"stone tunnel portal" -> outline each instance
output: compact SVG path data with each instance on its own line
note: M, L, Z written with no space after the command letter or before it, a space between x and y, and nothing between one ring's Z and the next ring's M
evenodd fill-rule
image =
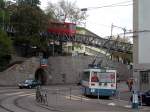
M41 81L42 85L45 85L47 82L47 76L45 70L42 68L38 68L35 73L35 79Z

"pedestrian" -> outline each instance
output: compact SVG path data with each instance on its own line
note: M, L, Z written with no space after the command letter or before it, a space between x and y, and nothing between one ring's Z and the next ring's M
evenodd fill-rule
M127 83L129 90L130 91L132 91L133 81L132 79L128 79L126 83Z

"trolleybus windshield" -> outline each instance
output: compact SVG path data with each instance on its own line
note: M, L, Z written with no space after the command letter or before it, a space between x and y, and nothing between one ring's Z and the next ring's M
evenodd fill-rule
M82 80L89 81L90 73L88 70L87 72L83 72L82 76Z

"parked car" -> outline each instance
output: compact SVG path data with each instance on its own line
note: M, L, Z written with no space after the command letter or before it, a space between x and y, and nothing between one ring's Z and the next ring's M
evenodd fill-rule
M149 90L145 92L139 92L138 95L139 105L141 105L145 104L149 106L150 106L150 90ZM131 97L131 102L132 100L132 95Z
M18 84L18 85L20 89L25 88L29 88L30 89L35 87L41 85L41 82L37 80L31 79L27 79L29 80L26 80Z

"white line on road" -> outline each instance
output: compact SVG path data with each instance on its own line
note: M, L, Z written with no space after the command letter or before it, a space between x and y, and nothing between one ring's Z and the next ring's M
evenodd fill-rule
M33 96L34 95L35 97L35 93L30 93L32 94L22 94L17 96Z
M112 102L113 103L108 103L109 106L116 106L116 104Z
M17 92L13 93L11 93L3 94L7 96L14 95L23 94L25 92Z
M65 96L66 99L70 99L71 97L71 100L91 100L80 96L71 95L71 96L70 98L70 94L69 96Z
M130 108L131 108L131 105L126 105L123 107Z

